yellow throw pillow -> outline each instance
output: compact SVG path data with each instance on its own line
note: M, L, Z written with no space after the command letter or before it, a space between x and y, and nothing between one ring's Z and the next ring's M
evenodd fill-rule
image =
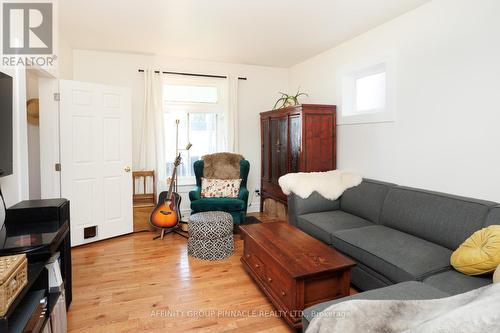
M499 265L494 273L493 280L494 283L500 283L500 265Z
M479 275L493 272L500 263L500 225L493 225L476 232L463 243L451 256L451 265L457 270L468 275Z

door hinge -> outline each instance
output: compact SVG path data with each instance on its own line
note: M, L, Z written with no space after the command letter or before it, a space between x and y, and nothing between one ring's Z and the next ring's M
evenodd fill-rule
M61 95L60 97L60 93L54 93L54 101L60 101Z
M60 172L61 170L61 163L56 163L55 166L55 171Z

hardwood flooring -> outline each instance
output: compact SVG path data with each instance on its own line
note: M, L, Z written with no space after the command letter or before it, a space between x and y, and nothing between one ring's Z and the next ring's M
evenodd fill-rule
M244 270L240 262L243 246L239 236L235 237L235 254L226 260L213 262L194 259L187 255L186 239L176 234L167 235L164 240L152 240L153 233L142 232L79 247L73 249L73 301L68 316L68 331L73 333L88 332L104 333L125 332L259 332L288 333L292 331L281 318L275 316L273 307ZM256 214L264 222L274 221L262 215Z

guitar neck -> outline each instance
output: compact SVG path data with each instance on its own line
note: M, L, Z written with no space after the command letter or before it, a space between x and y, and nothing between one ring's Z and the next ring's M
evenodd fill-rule
M167 196L167 200L168 200L172 197L173 191L173 186L174 184L177 171L177 165L174 165L174 167L171 178L171 183L170 183L168 192Z

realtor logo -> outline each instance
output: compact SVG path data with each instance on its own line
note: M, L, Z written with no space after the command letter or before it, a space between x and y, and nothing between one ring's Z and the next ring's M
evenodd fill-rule
M53 54L53 4L48 2L46 3L26 3L11 2L7 3L3 3L3 55L46 55Z

